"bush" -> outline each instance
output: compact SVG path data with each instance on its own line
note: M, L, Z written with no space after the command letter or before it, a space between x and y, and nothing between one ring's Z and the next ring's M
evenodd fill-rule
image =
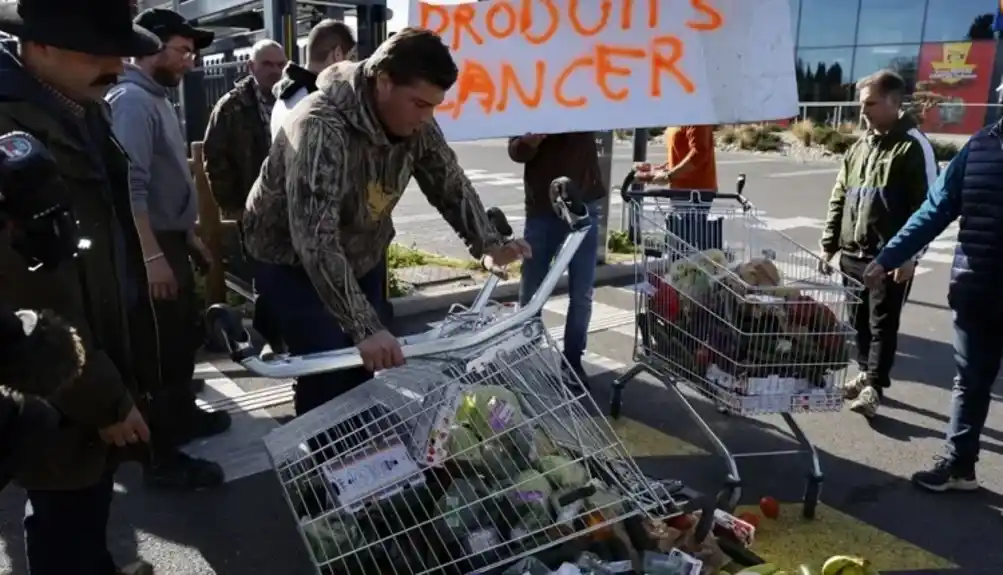
M627 232L622 230L615 230L610 231L607 246L608 251L615 253L626 254L630 254L634 253L635 246Z
M934 140L930 140L937 162L951 161L959 152L959 146L953 143Z
M725 145L730 145L737 144L739 139L739 130L735 126L729 125L723 125L717 131L717 137L720 142Z
M781 127L770 124L753 124L741 126L738 130L738 146L744 150L760 151L764 152L780 150L783 144L782 138L779 133L783 131Z
M805 146L811 146L813 142L813 135L815 127L814 123L809 119L805 119L792 124L791 129L792 135Z
M834 154L843 154L847 152L853 144L857 142L859 138L854 134L842 134L837 131L833 130L823 145L826 150Z

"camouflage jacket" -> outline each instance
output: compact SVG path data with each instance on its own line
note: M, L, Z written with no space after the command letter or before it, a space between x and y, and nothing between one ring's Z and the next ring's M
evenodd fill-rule
M268 263L303 266L331 313L357 342L383 328L355 278L373 269L383 259L395 232L390 215L413 175L425 196L467 244L475 259L500 243L500 238L488 219L483 206L436 123L430 122L422 131L408 138L390 140L377 119L369 94L370 60L357 63L340 63L326 69L317 80L318 89L294 108L272 145L271 151L252 189L243 219L246 247L252 257Z
M255 91L257 87L252 77L248 76L236 83L235 87L218 101L212 110L204 138L204 166L212 195L226 218L240 218L250 187L257 177L262 163L268 154L270 142L269 128L263 121Z

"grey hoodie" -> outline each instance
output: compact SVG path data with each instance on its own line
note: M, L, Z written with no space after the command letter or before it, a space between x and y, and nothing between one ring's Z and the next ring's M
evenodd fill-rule
M130 159L130 185L134 211L147 213L152 228L156 231L188 231L193 229L197 218L197 201L195 185L188 165L187 146L179 121L166 89L134 64L126 64L125 73L105 97L111 107L114 132Z

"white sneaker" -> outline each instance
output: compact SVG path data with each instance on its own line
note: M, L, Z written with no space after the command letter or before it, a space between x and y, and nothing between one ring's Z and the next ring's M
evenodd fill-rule
M866 386L850 404L850 410L867 418L871 418L876 415L880 402L880 397L877 390L871 386Z
M845 381L842 386L843 395L845 400L852 400L856 399L867 385L867 374L862 372L851 378Z

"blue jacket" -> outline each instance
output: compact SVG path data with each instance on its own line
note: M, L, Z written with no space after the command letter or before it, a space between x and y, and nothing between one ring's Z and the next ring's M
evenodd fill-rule
M997 304L1003 292L1000 284L1003 279L1003 140L1000 133L1002 127L998 124L984 129L971 138L931 187L924 203L878 256L877 263L886 269L898 268L928 245L956 219L960 218L958 240L952 265L948 302L953 309L984 309L988 303Z

